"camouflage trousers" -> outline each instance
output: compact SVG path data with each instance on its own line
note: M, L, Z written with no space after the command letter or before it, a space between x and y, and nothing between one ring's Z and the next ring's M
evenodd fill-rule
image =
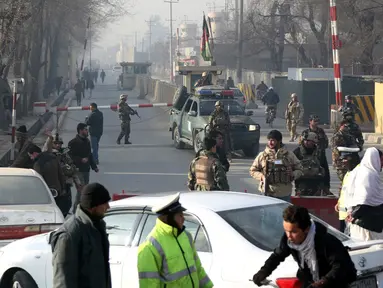
M296 129L297 131L297 123L298 125L297 121L293 120L287 120L286 123L286 127L287 129L290 133L291 138L292 138L298 135Z

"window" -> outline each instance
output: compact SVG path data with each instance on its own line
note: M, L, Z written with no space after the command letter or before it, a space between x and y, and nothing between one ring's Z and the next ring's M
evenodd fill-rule
M142 213L135 213L115 213L107 215L104 219L106 223L106 226L109 239L110 245L117 246L124 246L128 245L131 239L133 230L137 222L138 217Z
M224 105L224 107L225 111L229 113L229 115L245 115L245 111L243 109L239 104L237 101L229 100L220 100ZM216 99L212 100L200 101L200 116L209 116L213 112L215 108L215 103L220 99Z
M186 226L186 230L192 235L194 241L195 247L198 252L211 252L210 245L206 235L203 228L200 224L197 219L192 216L185 214L185 221L184 225ZM157 215L149 214L142 232L139 243L140 244L144 242L149 234L155 226L157 217Z
M277 247L284 232L283 225L283 210L290 204L284 203L280 204L275 204L263 206L259 206L230 210L217 213L240 234L255 246L267 251L272 251ZM319 222L327 227L328 232L343 242L350 240L347 236L333 228L315 216L311 215L311 217L314 221Z
M124 74L134 74L134 67L132 66L126 66L122 67L124 68Z
M186 102L184 111L187 112L191 111L190 110L190 108L193 102L194 101L190 99Z
M44 184L44 183L41 179L37 177L27 176L22 176L4 175L0 177L0 205L28 205L51 204L52 200L49 194L50 192Z
M145 241L147 237L153 229L155 227L156 221L156 220L158 217L157 215L149 214L146 221L140 238L139 245Z
M207 237L203 228L195 217L189 215L185 215L185 221L184 225L186 226L186 230L191 233L191 234L193 238L196 251L201 252L211 252L210 245L208 241Z
M194 101L193 103L190 111L194 111L194 112L198 113L198 106L197 102Z

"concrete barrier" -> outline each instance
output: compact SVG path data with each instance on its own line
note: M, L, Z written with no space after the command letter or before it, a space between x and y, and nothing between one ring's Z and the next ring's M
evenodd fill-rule
M373 125L375 117L375 99L374 95L354 95L353 98L353 103L359 108L359 112L355 115L355 119L356 123L360 124L364 124L371 123L371 125Z

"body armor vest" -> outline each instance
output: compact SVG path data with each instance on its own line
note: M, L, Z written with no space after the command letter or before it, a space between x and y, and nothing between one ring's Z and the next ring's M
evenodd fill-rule
M208 190L210 190L215 186L214 183L214 178L212 174L212 167L214 163L215 159L210 158L206 156L200 156L198 160L195 163L195 165L196 185L201 185L206 186Z
M291 183L292 179L291 178L287 173L287 169L290 165L290 164L286 156L282 157L282 159L270 159L270 155L266 155L266 165L264 169L264 174L269 185L282 184L286 184Z
M303 174L302 178L316 178L323 177L324 175L324 169L321 167L320 162L318 158L318 150L315 150L311 155L306 153L302 148L301 152L303 159L299 161L301 162L303 169Z
M216 113L214 116L213 125L216 126L221 129L227 129L229 124L227 120L226 116L224 112L219 112L221 113Z

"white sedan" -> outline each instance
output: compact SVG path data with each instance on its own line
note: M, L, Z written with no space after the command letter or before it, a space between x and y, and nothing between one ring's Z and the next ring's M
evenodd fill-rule
M57 196L57 190L50 190L43 179L38 173L31 169L9 168L0 168L0 247L5 246L13 241L31 236L48 232L57 229L64 221L63 215L55 203L54 196Z
M194 237L195 245L205 269L214 283L215 287L257 287L249 280L258 270L278 244L283 233L282 212L288 203L276 199L252 194L229 192L186 192L181 194L180 202L187 210L185 214L185 225ZM151 212L151 207L158 204L161 199L158 195L127 198L110 204L111 208L105 218L108 229L110 245L110 264L113 288L132 287L139 287L137 268L137 249L154 227L157 216ZM0 287L10 287L17 282L22 288L52 287L51 247L48 243L49 233L14 242L0 250ZM383 264L383 250L377 245L367 245L361 249L346 236L314 217L314 220L326 225L331 233L349 246L353 245L357 250L350 252L358 270L370 277L370 281L364 280L363 285L354 287L383 287L383 274L378 272ZM282 279L286 277L295 277L298 266L290 256L286 261L279 266L269 278L270 282L267 287L290 287Z

